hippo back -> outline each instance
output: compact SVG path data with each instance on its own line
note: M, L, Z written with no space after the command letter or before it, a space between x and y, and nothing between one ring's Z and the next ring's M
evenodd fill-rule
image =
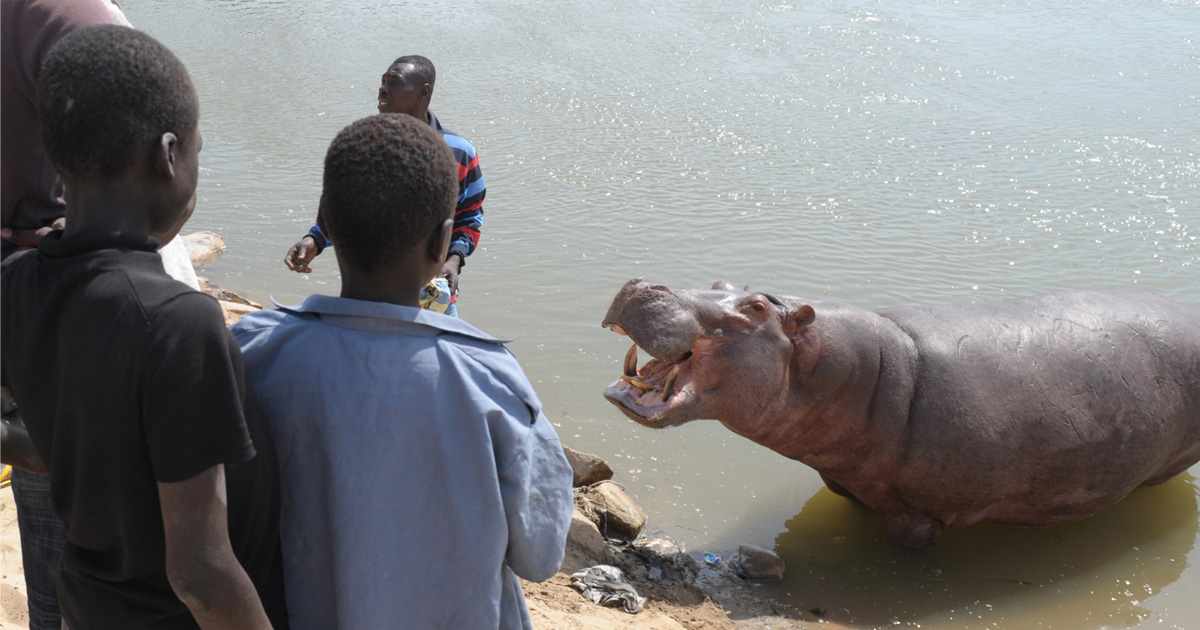
M1082 517L1114 502L1142 483L1162 481L1200 460L1200 316L1174 302L1152 295L1076 292L959 306L907 307L878 310L913 338L918 351L918 371L905 449L906 477L913 478L914 506L958 506L942 517L947 525L964 525L977 520L1039 525ZM956 479L931 490L920 478Z

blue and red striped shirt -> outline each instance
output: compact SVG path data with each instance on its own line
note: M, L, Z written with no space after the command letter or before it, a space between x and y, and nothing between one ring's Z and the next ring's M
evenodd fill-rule
M473 253L479 242L483 220L483 210L482 205L486 192L486 188L475 147L464 137L443 127L432 111L427 111L429 125L442 134L443 139L452 150L458 166L459 192L454 218L454 224L448 255L458 253L464 260ZM320 250L332 244L325 236L316 224L309 230Z

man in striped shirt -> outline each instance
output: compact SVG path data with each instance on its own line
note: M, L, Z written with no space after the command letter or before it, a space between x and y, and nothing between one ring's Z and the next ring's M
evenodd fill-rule
M403 113L425 121L439 133L450 148L458 165L459 191L450 246L440 277L447 284L451 299L450 307L444 312L448 315L456 315L455 301L458 291L458 279L466 258L472 254L478 244L483 218L482 204L486 189L475 148L467 139L443 127L433 112L428 109L435 83L436 71L431 61L423 56L411 55L397 58L383 74L378 94L378 112L383 113ZM318 210L318 221L305 236L289 250L284 259L288 269L302 273L311 273L310 262L330 244L320 228L320 210Z

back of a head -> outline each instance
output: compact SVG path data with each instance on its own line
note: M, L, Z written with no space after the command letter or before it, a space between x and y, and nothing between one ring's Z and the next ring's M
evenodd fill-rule
M333 140L326 155L320 213L322 226L345 260L362 270L371 271L393 263L432 233L439 225L452 216L458 193L457 164L444 140L426 123L404 114L380 114L358 120L344 128Z
M181 143L189 142L198 123L199 107L194 88L185 67L172 52L148 34L118 25L96 25L75 31L63 37L50 52L40 74L37 99L39 115L47 156L65 179L108 178L124 170L136 155L157 143L164 133L173 132Z

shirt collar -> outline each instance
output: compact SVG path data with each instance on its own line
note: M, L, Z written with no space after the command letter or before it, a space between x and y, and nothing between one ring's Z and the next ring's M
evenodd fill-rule
M431 110L427 110L427 121L431 127L440 133L444 131L443 127L440 122L436 116Z
M358 300L349 298L320 295L311 295L302 302L294 305L283 305L271 298L272 302L280 309L289 312L299 314L307 313L319 315L323 314L354 318L370 318L405 322L492 343L503 344L509 340L501 340L479 330L470 324L460 319L418 308L380 302Z
M124 232L113 232L94 230L80 230L67 236L63 230L56 230L42 237L37 248L41 254L52 257L68 257L105 249L141 250L152 252L156 251L160 244L159 239L145 234Z

